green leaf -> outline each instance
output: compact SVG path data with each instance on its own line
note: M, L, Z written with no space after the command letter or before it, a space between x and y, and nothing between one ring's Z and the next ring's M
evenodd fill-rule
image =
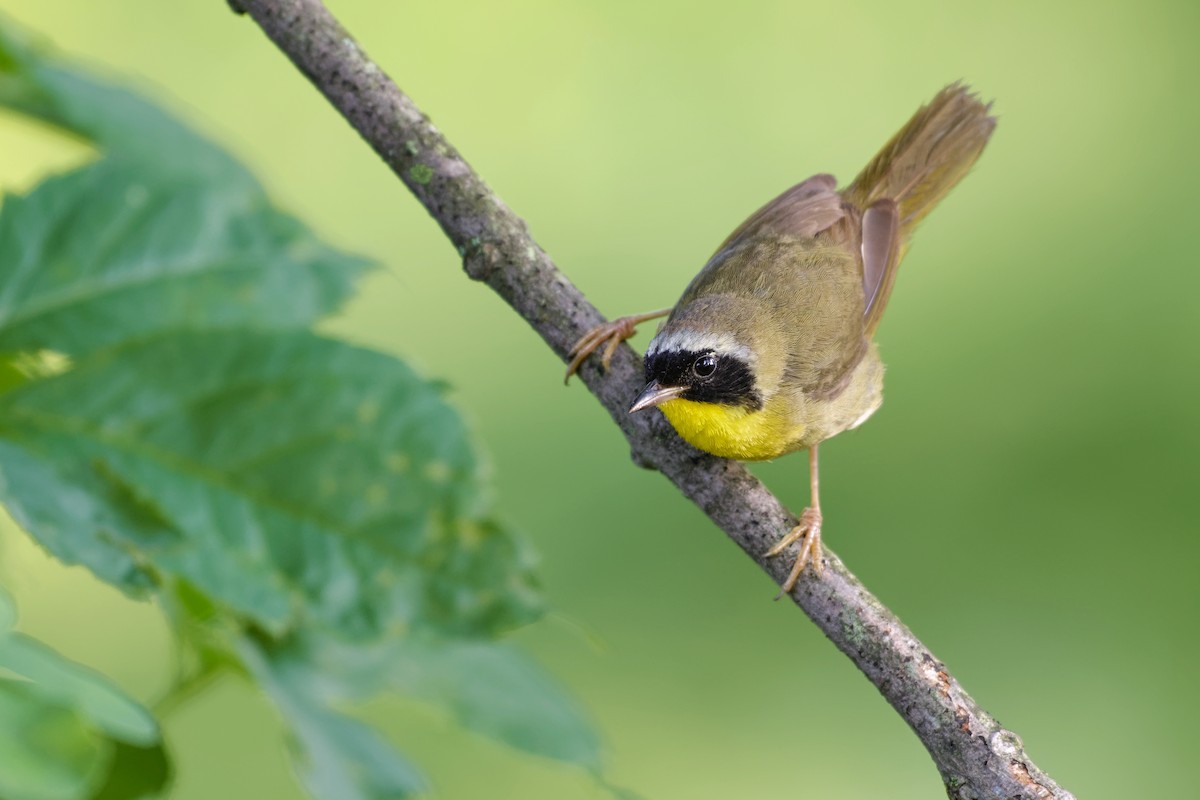
M71 68L0 18L0 104L93 142L104 158L0 206L0 496L19 523L52 552L135 594L157 589L185 647L179 698L225 668L256 678L285 716L305 783L316 796L368 800L409 797L424 787L418 772L371 729L342 713L341 706L374 691L401 691L447 707L463 725L523 750L599 769L599 743L572 702L548 677L509 647L446 638L450 635L489 636L535 618L541 609L528 550L490 514L477 458L461 421L440 392L394 359L298 331L339 306L366 264L321 244L303 225L272 207L256 182L235 160L135 93ZM52 727L62 748L5 775L5 760L24 756L0 717L0 797L11 800L30 787L62 787L63 796L118 800L159 794L170 774L153 719L101 680L17 633L0 645L0 667L39 675L38 682L0 681L0 715ZM31 780L18 792L2 781L24 774ZM0 632L12 614L0 597Z
M477 459L459 417L429 385L395 359L303 332L181 332L121 346L79 359L68 372L0 394L0 494L24 526L51 549L110 576L140 566L183 579L277 635L304 619L361 638L420 628L462 633L489 634L531 620L540 610L527 552L517 539L487 516Z
M0 796L8 800L71 800L89 798L128 800L157 796L170 780L170 769L157 723L145 709L96 672L64 658L41 643L21 633L7 630L0 632ZM12 603L3 595L0 612L12 618Z
M160 541L177 536L168 525L123 498L114 486L104 481L92 464L61 458L54 452L35 453L0 439L0 496L16 522L51 553L67 564L83 564L100 578L133 596L141 596L154 585L154 577L124 542L131 540Z
M143 746L156 743L159 738L158 726L149 712L92 670L63 658L46 646L20 633L11 632L0 638L0 667L34 682L35 692L50 702L72 709L95 728L116 739Z
M169 786L172 776L172 765L162 745L142 747L116 740L113 749L107 779L92 796L92 800L150 800L162 796L162 792Z
M0 636L7 634L12 628L15 623L16 615L15 608L9 595L3 588L0 588Z
M61 354L46 350L36 351L0 352L0 393L8 391L32 380L49 376L64 371L70 361Z
M422 792L425 783L417 770L367 726L331 709L325 694L326 676L315 670L308 660L269 655L255 642L243 639L237 649L245 664L278 707L291 731L291 749L304 783L314 797L332 800L397 800Z
M0 212L0 351L49 349L77 356L124 340L176 328L305 327L337 308L352 291L354 280L366 270L367 262L323 245L302 223L272 207L257 186L235 183L214 183L192 176L166 175L145 164L111 158L42 183L27 196L7 198Z
M413 638L399 642L387 673L392 690L419 697L449 708L463 726L524 751L580 765L599 773L601 766L600 741L580 709L554 679L515 648L498 643L470 641L432 641Z
M8 800L70 800L88 797L94 774L103 769L106 753L103 739L87 728L81 719L68 709L47 702L29 684L0 679L0 796Z
M585 715L555 680L514 647L494 642L465 640L419 635L368 645L347 643L330 636L295 640L273 652L274 661L310 664L309 669L324 677L322 689L331 702L357 701L386 690L422 699L448 709L462 726L517 749L576 764L599 773L601 766L600 742Z
M135 92L74 67L54 55L48 46L0 15L0 106L17 111L90 141L108 153L121 153L153 166L160 173L182 173L207 176L211 181L238 182L252 186L254 181L232 157Z

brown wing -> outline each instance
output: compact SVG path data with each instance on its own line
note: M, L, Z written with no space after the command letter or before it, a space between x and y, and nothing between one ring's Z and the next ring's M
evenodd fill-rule
M756 239L760 244L785 238L811 239L833 227L843 229L852 221L846 217L841 197L836 190L836 180L832 175L818 174L790 188L757 210L729 235L685 290L676 307L682 306L708 291L728 291L726 284L738 285L745 282L735 278L743 273L747 263L758 261L742 257L731 258L736 246Z
M900 225L898 204L890 198L874 202L863 214L861 224L861 257L863 269L864 313L864 328L868 337L873 334L880 321L894 282L900 255Z
M727 237L717 249L718 253L746 238L762 235L801 237L812 237L832 226L844 216L841 197L836 190L836 180L832 175L818 174L790 188L757 210Z
M866 307L865 328L869 337L879 324L895 278L896 271L916 224L963 178L983 150L997 122L989 114L990 105L985 105L963 85L953 84L943 89L930 103L919 109L842 193L847 203L862 211L861 240Z

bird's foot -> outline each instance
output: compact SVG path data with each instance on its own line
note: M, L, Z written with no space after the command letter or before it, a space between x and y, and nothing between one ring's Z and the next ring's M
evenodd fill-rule
M805 567L810 563L819 576L823 570L823 554L821 540L822 515L819 508L805 508L801 515L799 524L783 537L766 553L767 558L777 556L792 545L803 539L798 555L790 573L782 585L777 599L788 593L793 589Z
M636 331L636 325L645 318L644 315L623 317L600 325L590 330L573 345L567 354L573 358L567 367L564 383L574 374L585 359L603 345L606 345L601 357L601 363L606 371L610 366L612 358L621 342L633 336Z

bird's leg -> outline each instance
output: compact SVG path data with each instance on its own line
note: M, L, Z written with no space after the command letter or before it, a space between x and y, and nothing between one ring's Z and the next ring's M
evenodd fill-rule
M602 345L607 344L601 356L602 365L607 370L619 344L634 335L637 325L643 322L668 315L672 309L667 308L643 314L623 317L600 325L590 330L573 345L568 354L572 359L567 368L564 383L577 371L582 362Z
M777 599L792 590L806 565L811 562L816 573L820 575L823 570L823 557L821 539L822 518L819 499L818 452L817 445L810 447L810 470L811 504L802 513L798 524L766 553L767 558L778 555L797 541L804 539L792 569L782 586Z

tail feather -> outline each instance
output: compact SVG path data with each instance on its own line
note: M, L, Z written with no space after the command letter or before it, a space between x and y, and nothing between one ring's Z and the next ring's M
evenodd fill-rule
M984 104L960 82L946 87L929 103L917 111L912 118L880 151L842 194L846 199L862 210L881 199L892 199L898 204L901 244L905 243L914 228L951 189L964 177L981 153L996 123L995 118L989 116L990 104Z

